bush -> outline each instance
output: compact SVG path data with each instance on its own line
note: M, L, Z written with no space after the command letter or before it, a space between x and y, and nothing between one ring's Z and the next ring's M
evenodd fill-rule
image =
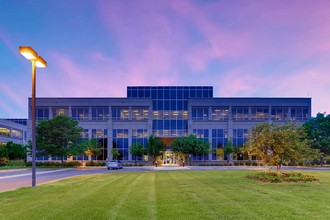
M240 162L236 161L234 163L235 166L239 166L240 164Z
M240 162L239 163L240 166L244 166L245 164L246 163L242 161Z
M248 162L245 162L246 167L247 166L251 166L252 165L251 161L246 161Z
M8 159L6 158L0 158L0 166L6 166L8 163Z
M287 172L267 171L262 171L255 174L252 174L245 177L247 178L257 180L265 182L277 183L280 182L309 182L318 181L319 179L314 176L310 175L305 175L302 173L298 171Z
M22 167L26 166L24 161L22 160L10 160L7 165L7 166L12 167Z
M255 162L252 162L252 166L257 166L258 165L257 162L253 161Z
M37 163L36 161L36 166L47 167L59 167L61 166L61 162L53 161L38 161ZM80 161L65 161L63 165L63 166L68 167L77 167L82 165ZM26 162L25 161L25 166L32 166L32 162L30 161Z
M85 163L85 166L104 166L107 164L105 162L101 161L102 162L96 161L89 161Z
M288 166L297 166L297 163L295 162L290 161L288 164Z
M64 166L69 167L75 167L82 166L82 163L79 161L66 161L68 162L64 162Z

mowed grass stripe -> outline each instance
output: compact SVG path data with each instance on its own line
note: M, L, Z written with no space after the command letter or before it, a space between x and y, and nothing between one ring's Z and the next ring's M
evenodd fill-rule
M133 172L113 173L81 176L39 186L35 189L25 188L0 194L0 219L109 219L200 219L326 219L330 214L330 172L306 172L320 178L320 182L310 183L290 183L272 184L259 182L243 178L248 174L255 171L165 171L163 172Z

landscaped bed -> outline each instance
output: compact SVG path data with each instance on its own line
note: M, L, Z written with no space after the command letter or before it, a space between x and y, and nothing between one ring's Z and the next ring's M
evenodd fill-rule
M250 179L259 180L265 182L279 183L282 182L308 182L319 181L319 180L316 176L305 174L299 171L284 172L274 171L263 171L255 173L245 176Z

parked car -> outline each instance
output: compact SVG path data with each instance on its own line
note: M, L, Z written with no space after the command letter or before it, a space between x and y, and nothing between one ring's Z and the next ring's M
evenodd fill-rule
M108 171L110 169L122 169L123 167L123 165L121 161L117 160L114 160L107 162L107 167Z

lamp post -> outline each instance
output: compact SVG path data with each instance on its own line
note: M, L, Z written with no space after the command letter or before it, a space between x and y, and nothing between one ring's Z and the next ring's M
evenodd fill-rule
M31 109L32 133L32 187L36 187L36 136L35 115L35 106L36 86L36 67L44 68L47 66L47 62L40 56L31 47L25 46L20 46L19 49L20 54L21 54L27 59L31 61L32 65L32 105Z

